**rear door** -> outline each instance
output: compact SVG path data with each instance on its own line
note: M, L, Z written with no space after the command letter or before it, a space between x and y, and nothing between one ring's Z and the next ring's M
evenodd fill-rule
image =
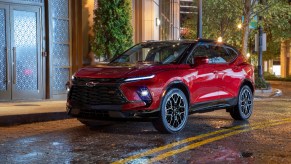
M212 63L208 63L210 64L205 64L196 66L192 68L193 70L193 74L195 74L195 78L191 81L190 89L191 95L191 102L196 104L197 103L208 102L217 100L219 97L218 92L219 88L216 81L216 77L215 73L216 71L214 65L216 64ZM211 58L211 55L209 49L209 45L206 43L199 43L194 49L187 61L188 64L195 64L190 62L194 61L195 60L191 60L196 57L206 57Z
M210 50L213 56L213 62L216 62L215 66L216 72L215 70L216 78L216 82L219 87L218 93L220 99L226 99L235 97L236 92L234 90L235 86L237 86L237 82L236 78L239 78L239 74L242 73L236 70L235 66L233 66L232 62L237 56L237 55L233 50L233 53L230 53L226 47L219 45L210 45Z

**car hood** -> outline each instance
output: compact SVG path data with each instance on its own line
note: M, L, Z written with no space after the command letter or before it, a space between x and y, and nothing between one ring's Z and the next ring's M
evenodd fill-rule
M135 77L146 76L150 75L155 74L158 72L174 69L178 66L177 65L171 64L165 65L145 64L135 64L137 65L125 66L119 66L103 65L99 65L92 67L87 67L83 68L76 72L75 76L77 77L90 78L122 78Z

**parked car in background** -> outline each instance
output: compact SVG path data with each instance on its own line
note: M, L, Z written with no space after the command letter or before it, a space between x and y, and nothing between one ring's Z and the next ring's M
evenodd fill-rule
M134 120L138 119L151 121L156 129L163 133L174 133L180 131L185 127L189 114L200 112L206 112L218 109L226 109L234 120L246 120L251 116L253 109L254 81L254 69L240 53L233 47L223 43L219 43L211 40L200 39L191 41L158 41L141 43L134 46L122 54L114 58L107 65L82 68L73 75L68 94L67 105L67 111L70 116L76 117L80 121L86 125L91 126L95 125L95 120Z

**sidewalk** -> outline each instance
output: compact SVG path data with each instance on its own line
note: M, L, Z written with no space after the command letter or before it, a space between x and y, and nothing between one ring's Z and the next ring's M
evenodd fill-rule
M43 100L45 101L23 102L0 102L0 126L6 126L22 124L28 123L39 122L49 121L56 120L67 119L69 118L66 113L66 102L64 101L57 101Z

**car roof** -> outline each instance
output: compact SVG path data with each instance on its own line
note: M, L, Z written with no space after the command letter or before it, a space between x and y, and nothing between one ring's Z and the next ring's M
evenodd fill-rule
M149 40L145 42L141 42L144 44L145 43L174 43L172 44L179 43L211 43L223 45L231 48L237 50L234 46L227 44L223 42L219 42L215 40L209 39L195 39L197 40L191 39L182 39L180 40L168 40L164 41L154 40Z
M217 43L225 45L228 45L222 42L220 43L214 40L208 39L195 39L197 40L191 39L182 39L180 40L167 40L163 41L155 40L148 40L144 42L141 43L196 43L200 42L209 43Z

